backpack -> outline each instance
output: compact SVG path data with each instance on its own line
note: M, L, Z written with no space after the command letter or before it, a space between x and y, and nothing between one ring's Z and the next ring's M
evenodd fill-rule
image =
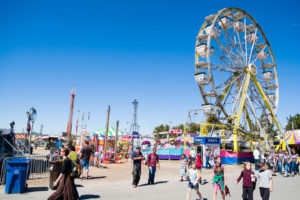
M79 165L75 162L71 160L71 177L78 178L80 177L81 173L81 169Z

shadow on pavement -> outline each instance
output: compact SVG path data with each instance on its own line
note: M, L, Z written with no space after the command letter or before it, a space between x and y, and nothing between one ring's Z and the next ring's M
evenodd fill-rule
M167 181L158 181L157 183L156 181L154 185L159 184L163 184L169 182ZM147 183L139 185L139 187L148 186L150 186L150 184Z
M76 187L85 187L83 185L79 184L75 184Z
M86 199L99 199L100 197L100 195L92 195L88 194L86 195L81 195L80 198L81 200Z
M90 179L99 179L106 178L106 176L91 176L93 177L88 177L88 181Z
M44 191L48 191L48 187L29 187L27 190L27 192L37 192Z

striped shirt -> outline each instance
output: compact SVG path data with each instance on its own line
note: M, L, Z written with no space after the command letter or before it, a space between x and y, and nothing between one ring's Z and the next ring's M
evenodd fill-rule
M186 159L182 159L181 164L181 169L185 169L186 165L186 161L187 163Z

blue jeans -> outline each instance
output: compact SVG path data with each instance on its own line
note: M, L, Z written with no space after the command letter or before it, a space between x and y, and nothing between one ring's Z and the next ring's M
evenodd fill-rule
M255 163L255 170L259 170L257 164L260 160L261 159L254 159Z
M212 167L210 163L209 162L210 156L206 156L206 168L211 168Z
M291 171L290 169L291 173L297 173L298 170L297 169L298 165L294 162L289 163L291 164Z
M85 168L85 170L88 170L89 168L89 160L80 160L81 165L81 169Z
M282 174L282 161L278 161L277 165L279 170L280 174Z
M156 167L149 167L149 176L148 183L149 183L152 184L150 183L154 184L154 180L156 171Z
M290 163L285 163L284 165L285 173L291 173L291 170Z

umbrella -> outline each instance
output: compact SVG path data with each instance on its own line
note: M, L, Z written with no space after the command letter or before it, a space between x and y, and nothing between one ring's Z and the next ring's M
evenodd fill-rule
M148 141L144 141L143 140L142 145L147 145L151 143Z

